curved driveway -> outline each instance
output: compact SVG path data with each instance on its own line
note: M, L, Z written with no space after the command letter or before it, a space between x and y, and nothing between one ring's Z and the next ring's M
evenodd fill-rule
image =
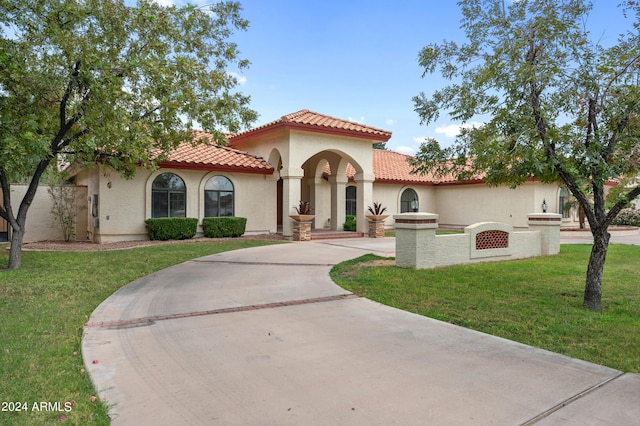
M86 366L102 398L109 406L114 425L281 425L504 424L637 424L640 412L640 377L534 348L387 307L350 294L330 281L328 274L333 264L368 253L394 255L394 239L364 239L283 244L240 250L204 257L176 265L135 281L117 291L96 309L84 329L82 348Z

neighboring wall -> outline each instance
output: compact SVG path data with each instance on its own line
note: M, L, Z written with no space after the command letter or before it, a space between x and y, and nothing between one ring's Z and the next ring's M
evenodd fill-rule
M89 230L92 241L101 243L149 239L144 221L151 216L151 186L154 179L160 174L166 172L175 173L183 179L187 188L187 196L186 217L199 218L198 235L202 235L201 221L204 216L204 185L209 178L216 175L224 176L230 179L234 186L235 194L235 215L247 218L246 233L276 233L276 182L268 175L216 172L193 170L162 169L157 171L139 170L132 180L125 179L113 170L102 170L97 167L93 169L82 171L77 174L77 181L88 185L89 201L94 195L98 195L98 209L87 209Z
M34 199L27 213L26 230L23 242L28 242L50 240L62 240L63 236L62 231L59 227L52 224L51 207L52 209L52 200L49 194L47 185L40 185L37 191ZM87 224L86 217L81 210L84 207L83 200L86 199L87 188L83 186L76 186L78 200L79 214L77 215L76 230L76 240L85 240ZM11 200L15 215L29 186L25 184L11 184Z
M435 197L435 209L423 209L421 204L420 211L434 211L438 212L440 226L464 227L473 223L491 221L505 223L517 228L527 228L527 214L534 212L542 212L542 202L546 201L549 213L560 213L558 205L559 186L550 184L543 184L539 182L527 182L514 189L505 186L491 187L483 183L475 184L452 184L436 186Z

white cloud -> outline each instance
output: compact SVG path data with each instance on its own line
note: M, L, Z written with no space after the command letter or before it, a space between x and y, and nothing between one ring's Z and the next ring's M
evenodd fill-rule
M247 77L238 74L234 72L229 72L229 76L230 75L235 78L240 85L243 85L247 83Z
M385 124L391 126L396 124L398 122L395 120L391 119L387 119L385 122Z
M365 117L363 116L361 116L359 120L354 118L350 116L348 118L348 121L350 121L362 124L363 123L365 122Z
M409 155L413 155L416 153L416 149L412 147L406 146L398 146L393 148L394 151Z
M413 141L420 144L425 142L427 138L426 136L421 136L417 137L415 137L414 136Z
M472 128L479 127L483 126L483 123L477 122L472 122L459 125L455 124L451 124L447 126L442 126L435 128L435 132L439 134L443 134L448 137L454 137L460 134L461 128Z

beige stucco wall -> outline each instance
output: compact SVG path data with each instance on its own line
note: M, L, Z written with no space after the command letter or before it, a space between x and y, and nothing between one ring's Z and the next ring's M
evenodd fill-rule
M62 229L52 223L52 219L51 210L53 202L49 194L47 185L39 185L36 194L27 214L25 235L23 241L28 242L50 240L58 241L63 239ZM76 229L76 240L85 240L87 223L84 215L82 211L84 205L82 201L86 198L87 188L82 186L75 187L79 201L78 203L79 211L77 216ZM20 204L28 188L27 184L11 184L11 201L16 215Z
M392 227L394 223L393 215L401 213L401 197L403 192L407 189L412 189L417 193L419 204L419 211L436 211L436 194L435 187L423 185L384 184L374 184L373 191L373 201L377 202L381 202L383 206L387 208L384 214L389 216L385 221L385 227Z
M143 240L148 238L144 221L151 216L151 188L153 180L160 174L166 172L175 173L183 179L187 188L186 217L199 218L198 235L202 235L201 221L204 216L204 185L209 178L216 175L226 176L233 183L235 192L235 215L247 218L246 233L276 233L276 183L270 175L248 174L191 170L162 169L157 171L139 170L133 179L127 180L114 171L95 168L77 174L77 181L87 184L89 191L88 201L92 194L98 194L99 198L98 218L100 227L92 229L93 241L103 243L130 240ZM91 219L88 225L91 229Z
M439 214L441 226L448 226L463 227L478 222L494 221L508 224L516 228L527 228L527 214L534 212L542 212L542 203L545 199L549 213L559 213L558 200L559 189L557 185L545 184L538 182L528 182L514 189L505 186L491 187L485 184L465 184L441 185L436 187L435 196L435 211Z

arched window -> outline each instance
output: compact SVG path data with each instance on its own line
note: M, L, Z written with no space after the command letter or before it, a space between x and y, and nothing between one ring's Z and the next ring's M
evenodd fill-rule
M213 176L205 183L205 217L230 216L234 216L234 188L232 182L227 178L223 176Z
M356 186L347 186L346 189L346 208L345 206L346 215L356 215Z
M413 189L409 188L404 190L401 196L401 213L410 212L417 212L419 208L419 202L417 194Z
M177 175L173 173L162 173L155 178L152 185L152 218L173 217L186 217L186 186L183 180Z
M558 213L562 214L562 218L570 218L570 210L570 206L568 203L570 199L568 188L562 187L559 194L559 211Z

